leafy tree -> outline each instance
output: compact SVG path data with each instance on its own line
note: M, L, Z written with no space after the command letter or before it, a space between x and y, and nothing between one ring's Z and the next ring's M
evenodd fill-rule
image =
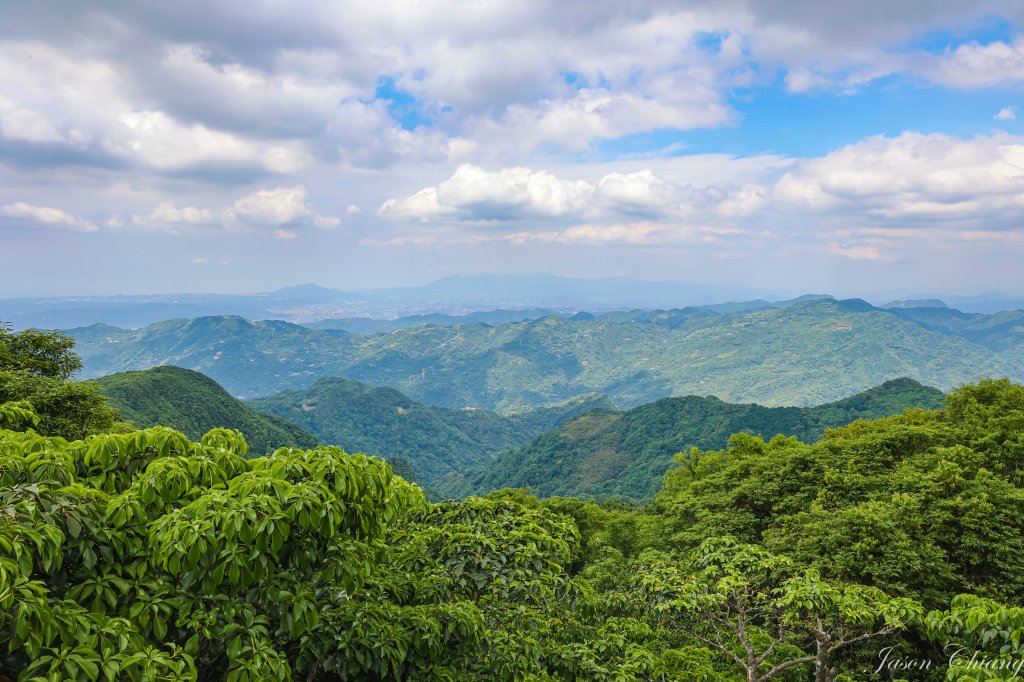
M66 381L61 379L37 375L24 370L0 370L0 402L12 402L23 401L29 403L40 419L35 427L40 434L75 439L83 438L87 435L128 428L120 423L118 414L98 392L94 383Z
M654 610L701 642L731 659L743 672L746 682L765 682L780 678L789 669L813 664L816 682L833 682L840 672L834 664L835 654L857 642L896 633L920 617L922 607L910 599L891 598L879 590L858 585L844 586L827 583L814 570L798 570L788 558L772 554L758 546L741 544L729 537L704 542L690 557L685 569L652 555L636 569L636 585Z
M247 447L237 432L214 430L196 444L174 431L159 427L134 433L97 435L73 442L29 432L0 431L0 555L0 637L20 662L22 679L192 679L222 676L231 680L290 679L295 665L311 659L307 647L314 630L360 589L373 567L372 550L387 523L402 509L423 504L421 493L392 475L385 463L330 447L307 451L283 449L268 458L244 460Z
M956 596L947 610L930 612L925 619L927 637L941 645L950 663L947 679L966 682L981 680L1000 680L1019 679L1024 663L1024 609L968 594ZM980 651L982 665L971 665Z
M0 370L22 370L37 376L66 380L82 368L82 360L72 350L76 341L71 337L56 331L44 331L29 329L13 334L10 323L0 323Z

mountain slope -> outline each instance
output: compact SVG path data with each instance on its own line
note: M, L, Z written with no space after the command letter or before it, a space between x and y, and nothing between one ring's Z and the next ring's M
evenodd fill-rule
M122 416L142 429L159 424L171 427L196 440L212 428L222 427L240 430L249 445L251 455L265 454L283 446L315 447L317 439L296 425L282 418L256 411L231 396L216 382L199 372L172 366L162 366L143 371L119 373L96 379L100 393L106 396Z
M474 405L508 411L589 391L602 392L626 408L672 395L711 394L730 402L756 402L768 405L812 405L838 399L903 375L944 390L986 376L1024 377L1021 358L1008 358L954 336L934 332L861 301L818 300L799 303L787 308L713 317L697 314L671 327L658 323L568 320L554 317L498 327L419 327L363 339L343 375L366 383L390 385L417 399L440 405Z
M927 329L948 335L956 336L1001 353L1020 353L1024 348L1024 310L1015 310L1003 311L992 314L976 313L967 313L953 309L930 306L931 307L913 307L892 310L895 314L903 319L912 321Z
M441 494L451 496L478 494L506 487L530 487L539 496L620 496L636 499L650 499L658 489L677 452L686 452L694 446L707 450L724 448L731 433L745 432L769 438L781 432L809 443L820 438L826 428L844 425L856 419L870 419L897 414L911 407L933 409L943 405L943 393L908 379L897 379L846 399L810 408L783 407L769 408L754 404L729 404L712 397L694 396L667 398L623 412L596 411L570 421L558 429L543 434L527 446L499 455L490 465L461 476L453 476L436 486Z
M743 313L719 315L704 312L615 319L566 319L554 316L506 325L421 326L370 336L331 333L282 322L250 322L234 317L171 321L133 331L88 328L73 330L88 376L171 363L203 371L236 395L253 397L311 385L318 377L339 376L378 386L389 386L423 403L456 408L471 406L511 413L593 392L604 394L626 408L673 395L712 394L728 402L755 402L766 405L812 405L838 399L903 375L944 390L988 376L1024 379L1024 360L1019 353L997 352L960 337L930 329L859 300L838 301L823 299Z
M553 425L559 425L583 412L611 405L607 398L591 395L511 417L502 416L487 410L434 407L414 401L394 389L378 388L341 378L323 378L307 389L285 391L268 397L250 400L248 404L257 409L289 420L315 434L323 443L339 445L351 452L362 452L387 458L400 457L407 461L419 479L429 484L452 472L460 472L487 462L496 453L522 444Z
M175 365L199 371L215 380L237 398L265 395L289 388L308 386L321 376L338 376L345 365L344 358L351 353L352 344L346 337L279 321L249 321L237 316L218 316L164 321L136 330L124 330L101 324L70 331L76 340L76 350L83 358L86 377L96 377L127 370L146 369L160 365Z

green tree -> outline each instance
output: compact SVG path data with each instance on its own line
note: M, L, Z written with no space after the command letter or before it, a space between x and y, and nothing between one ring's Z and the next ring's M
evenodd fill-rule
M14 333L9 323L0 322L0 370L22 370L38 376L67 380L82 367L82 360L73 351L74 339L57 331L45 331L30 329Z
M213 430L196 443L169 429L158 427L126 434L103 434L72 442L31 432L0 431L0 636L20 663L22 679L210 679L249 680L290 679L296 665L320 656L308 648L314 630L359 591L374 567L373 554L385 526L405 508L424 504L421 493L394 476L384 462L326 447L310 451L283 449L266 458L244 460L247 447L237 431ZM25 417L6 406L3 414Z
M689 557L684 569L656 555L648 555L635 570L638 590L656 612L709 647L722 653L742 670L746 682L764 682L781 678L789 669L813 665L815 682L834 682L840 672L834 663L836 653L864 640L893 634L919 619L922 612L920 605L906 598L892 598L877 589L858 585L841 586L823 581L816 571L797 568L788 558L770 553L761 547L739 543L729 537L706 541Z

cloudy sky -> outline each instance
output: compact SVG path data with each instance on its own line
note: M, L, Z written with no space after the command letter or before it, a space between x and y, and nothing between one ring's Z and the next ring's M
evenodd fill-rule
M5 2L0 27L0 295L265 290L306 281L345 288L417 284L449 274L532 272L731 284L787 292L867 293L884 290L1024 293L1024 2L975 0L696 0L692 1L536 0L294 2L253 0L55 2Z

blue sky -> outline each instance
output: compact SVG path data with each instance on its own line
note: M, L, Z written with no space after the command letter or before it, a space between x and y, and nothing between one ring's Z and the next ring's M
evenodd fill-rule
M882 290L973 292L1000 289L1024 295L1018 264L1024 254L1024 5L1009 0L824 3L807 0L697 0L682 3L556 2L291 3L289 2L106 2L101 10L70 2L21 3L7 11L0 37L0 296L262 290L307 281L350 289L422 283L448 274L543 271L576 276L616 275L750 286L759 290L857 295Z

